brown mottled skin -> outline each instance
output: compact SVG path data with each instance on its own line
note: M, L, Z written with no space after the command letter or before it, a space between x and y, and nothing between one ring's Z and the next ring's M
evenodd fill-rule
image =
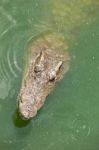
M22 119L23 119L27 120L32 118L36 115L38 110L42 107L46 98L49 94L53 88L56 82L60 80L63 76L64 73L68 71L68 61L69 59L68 54L65 56L60 54L56 51L53 49L46 48L42 48L40 51L35 54L35 58L33 55L30 60L28 66L27 74L23 81L23 82L19 97L19 111L21 115Z

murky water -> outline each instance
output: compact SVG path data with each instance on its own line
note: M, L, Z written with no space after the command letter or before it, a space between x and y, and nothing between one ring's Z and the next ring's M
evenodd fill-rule
M66 149L71 150L73 149L78 150L95 150L99 149L99 145L98 141L99 137L98 131L99 133L99 91L98 93L99 85L99 81L98 77L99 73L99 13L99 0L70 0L72 1L64 0L52 0L48 1L44 0L20 0L1 0L0 3L0 119L1 117L0 126L0 149L5 150L14 150L12 149L21 150L42 150L62 150ZM18 118L17 111L17 104L18 94L21 86L22 76L26 60L28 43L33 39L41 37L43 33L47 33L51 31L62 34L68 44L71 57L71 61L70 70L63 80L59 83L46 102L45 106L40 111L36 118L29 122L24 122Z

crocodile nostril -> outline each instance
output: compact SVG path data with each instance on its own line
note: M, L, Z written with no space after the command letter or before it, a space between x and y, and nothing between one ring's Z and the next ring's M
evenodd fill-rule
M22 103L19 108L19 112L21 112L20 115L23 120L29 120L27 119L32 118L37 114L37 110L36 106L34 106L28 103L28 105L27 105L24 103Z

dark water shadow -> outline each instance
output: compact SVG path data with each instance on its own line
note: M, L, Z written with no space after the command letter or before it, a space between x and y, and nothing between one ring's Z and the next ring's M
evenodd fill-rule
M23 128L29 125L31 120L22 120L19 113L18 108L14 113L12 117L13 122L15 126L19 128Z

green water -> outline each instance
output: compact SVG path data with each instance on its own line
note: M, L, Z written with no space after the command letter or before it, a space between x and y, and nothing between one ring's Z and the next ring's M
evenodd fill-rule
M0 119L0 150L70 150L98 150L99 148L99 77L99 21L99 0L70 0L72 1L64 0L48 0L50 1L44 0L1 0L0 3ZM24 65L26 61L27 50L27 46L30 40L40 36L45 32L49 32L49 31L58 33L62 34L68 44L69 48L69 52L71 56L70 66L70 70L61 82L57 85L55 89L48 98L43 108L39 112L36 118L28 122L21 121L18 117L17 112L17 101L22 79L22 75L24 70Z

